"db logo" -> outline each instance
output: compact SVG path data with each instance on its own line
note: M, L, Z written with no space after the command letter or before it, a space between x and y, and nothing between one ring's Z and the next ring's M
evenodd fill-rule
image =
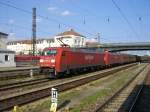
M85 60L93 60L94 58L94 56L90 55L86 55L85 58Z

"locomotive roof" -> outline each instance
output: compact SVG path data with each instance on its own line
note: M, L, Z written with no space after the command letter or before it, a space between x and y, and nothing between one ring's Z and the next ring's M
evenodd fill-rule
M91 49L77 48L63 47L49 47L44 49L45 50L58 49L60 49L70 51L79 51L92 53L95 52L93 53L98 52L103 52L101 51Z

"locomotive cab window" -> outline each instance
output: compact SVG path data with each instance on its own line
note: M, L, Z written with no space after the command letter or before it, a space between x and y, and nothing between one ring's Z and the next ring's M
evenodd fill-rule
M46 50L48 51L44 51L43 54L46 55L55 55L57 52L57 50Z

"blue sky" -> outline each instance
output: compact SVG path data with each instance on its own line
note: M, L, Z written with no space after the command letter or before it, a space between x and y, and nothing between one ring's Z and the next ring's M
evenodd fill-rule
M95 38L97 33L100 33L101 38L101 42L150 42L150 4L150 0L114 0L121 10L127 19L127 22L117 9L111 0L0 0L0 31L5 32L10 34L9 40L22 39L30 39L32 36L31 28L32 24L32 14L19 10L22 9L31 12L33 7L37 7L37 15L43 16L41 17L37 16L37 38L45 38L52 37L60 32L67 30L71 28L84 35L88 38ZM20 9L12 8L12 6Z

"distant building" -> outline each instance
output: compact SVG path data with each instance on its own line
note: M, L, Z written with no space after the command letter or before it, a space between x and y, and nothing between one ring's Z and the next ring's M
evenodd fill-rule
M0 32L0 49L6 49L6 46L8 34Z
M8 34L0 32L0 67L15 67L16 65L15 60L14 62L14 58L15 52L13 51L7 50L6 48L7 44L6 46Z
M31 52L31 41L29 40L20 40L18 41L12 41L7 43L7 49L11 50L16 52L16 54L26 54L27 53L28 54L30 50Z
M63 32L59 34L54 37L55 45L56 46L58 47L62 45L63 43L70 46L71 47L84 47L86 43L85 38L86 37L76 32L72 29L69 30L64 32Z
M7 49L11 50L16 52L16 54L31 54L32 52L32 41L30 40L19 40L17 41L9 41L7 44ZM54 44L54 39L40 39L36 40L36 53L37 53L41 52L44 48L49 47L53 47L52 44L53 42Z
M76 32L72 29L68 30L70 31L66 31L61 33L57 35L52 39L37 39L36 44L36 52L37 54L41 52L44 48L49 47L59 47L63 45L64 44L69 45L71 47L85 47L86 45L86 40L85 36L82 35ZM11 50L16 52L16 54L28 54L32 53L32 41L30 40L19 40L17 41L9 41L7 44L7 49Z
M0 49L0 67L15 67L16 65L14 58L15 54L15 52L14 51L6 50L7 49L4 50Z
M36 48L38 52L41 52L44 48L49 47L54 47L55 46L54 43L54 39L38 39L36 42Z

